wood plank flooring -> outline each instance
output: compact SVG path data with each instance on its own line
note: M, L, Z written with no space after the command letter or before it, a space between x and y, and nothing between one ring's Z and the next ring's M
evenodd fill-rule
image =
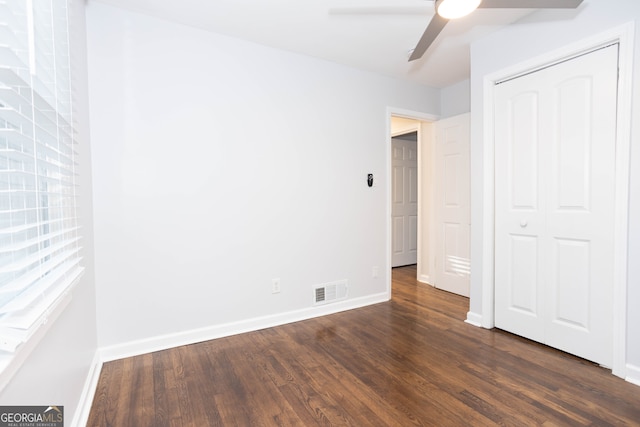
M468 306L468 299L417 283L415 266L393 269L393 301L320 318L106 363L103 368L87 426L141 427L146 426L382 426L607 426L640 425L640 388L615 377L607 370L583 360L498 330L484 330L464 323Z

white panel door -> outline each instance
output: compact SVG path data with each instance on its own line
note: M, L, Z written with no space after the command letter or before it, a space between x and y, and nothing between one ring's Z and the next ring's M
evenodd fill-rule
M613 338L613 241L617 67L618 47L613 45L498 85L495 95L495 326L608 366L612 364Z
M393 138L392 143L392 267L417 264L418 214L417 142L413 140L406 140L398 138Z
M469 130L469 113L437 121L436 126L436 137L434 155L435 186L434 191L435 264L432 286L464 296L469 296L470 264L469 260L470 240L470 219Z

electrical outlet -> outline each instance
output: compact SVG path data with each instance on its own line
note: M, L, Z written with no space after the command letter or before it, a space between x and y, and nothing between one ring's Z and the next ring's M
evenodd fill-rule
M273 294L280 293L281 289L280 284L280 280L279 278L275 278L273 279L272 280L272 292Z

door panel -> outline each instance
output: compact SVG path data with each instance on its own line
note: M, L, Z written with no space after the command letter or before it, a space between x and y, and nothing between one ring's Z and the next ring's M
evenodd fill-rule
M496 326L605 365L611 365L613 344L612 313L614 192L617 73L617 46L614 45L509 81L495 87L495 233ZM537 245L525 245L525 241L535 241ZM535 308L528 312L522 308Z
M506 141L508 144L506 158L502 159L503 164L508 167L511 184L511 192L509 200L512 208L536 209L538 204L538 184L535 178L538 165L538 149L537 140L538 115L536 114L538 102L538 94L534 92L525 92L525 93L514 96L509 110L510 115L508 119L511 126L508 130L513 135Z
M393 239L393 253L395 254L403 252L405 245L404 238L405 232L404 221L404 217L400 216L392 218L394 238Z
M538 317L537 300L537 279L538 249L537 238L529 236L525 236L511 235L511 257L508 288L509 292L509 303L511 307L534 317Z
M578 209L587 207L589 198L590 154L593 148L590 138L590 132L592 120L590 116L593 109L590 104L592 97L591 91L592 79L584 77L578 77L567 81L557 87L557 96L559 101L557 122L564 124L558 128L560 134L558 140L563 142L557 148L558 161L557 200L555 204L557 208ZM575 108L576 104L583 108Z
M450 209L456 209L461 206L460 179L462 156L456 152L444 154L443 164L444 180L442 184L444 189L443 196L444 207Z
M402 160L400 160L400 165L393 165L393 185L394 187L392 197L393 195L393 203L398 204L404 204L405 200L404 199L405 195L404 188L404 168L401 164ZM394 160L398 161L397 160L394 156Z
M500 280L503 287L502 291L496 294L496 305L508 307L502 314L501 322L509 324L517 322L521 335L539 341L543 339L543 329L539 320L542 315L539 300L540 295L539 260L540 251L538 238L534 236L518 234L508 235L504 248L505 263L505 267L495 274L500 273Z
M556 273L549 276L550 290L552 295L551 304L552 322L588 331L589 327L591 287L589 271L583 267L591 264L590 257L590 242L583 240L561 239L554 239L553 262L551 271Z

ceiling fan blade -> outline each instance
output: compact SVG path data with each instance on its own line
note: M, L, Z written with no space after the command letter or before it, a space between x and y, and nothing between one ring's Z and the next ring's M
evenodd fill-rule
M429 47L440 33L449 20L436 14L433 17L413 51L409 59L409 62L421 58Z
M483 0L481 4L477 8L535 8L566 9L577 8L584 0Z

